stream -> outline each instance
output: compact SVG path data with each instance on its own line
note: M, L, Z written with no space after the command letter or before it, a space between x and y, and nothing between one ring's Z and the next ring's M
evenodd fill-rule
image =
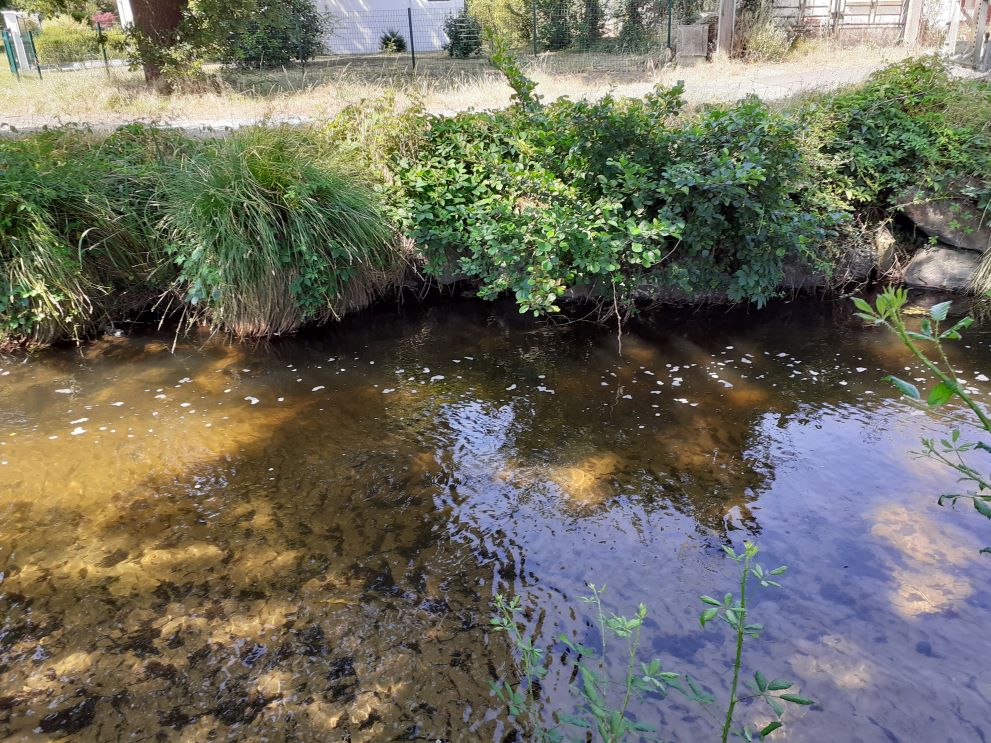
M924 377L897 339L852 317L848 301L781 301L762 311L662 311L631 323L618 348L615 328L527 321L510 305L465 300L367 311L324 329L263 345L151 329L0 361L0 739L16 741L525 741L490 683L511 673L510 646L488 626L496 593L521 596L526 631L549 655L550 671L539 692L547 710L575 711L558 633L595 647L598 627L584 583L605 584L605 610L631 616L641 601L648 609L640 650L726 699L734 639L721 621L699 627L700 596L736 590L737 573L721 546L758 542L764 567L788 564L781 588L755 589L750 617L764 625L764 636L745 646L743 673L786 678L816 705L790 708L773 740L851 743L985 741L991 736L991 557L978 553L991 539L991 525L969 508L938 507L936 497L954 487L954 474L914 455L922 437L944 435L944 425L900 400L883 376ZM719 728L701 707L674 694L637 701L630 711L667 741L717 741ZM991 323L978 323L952 351L954 363L985 404L991 385ZM738 719L761 724L773 720L769 708L745 703ZM619 680L627 661L619 644L607 656L605 671Z

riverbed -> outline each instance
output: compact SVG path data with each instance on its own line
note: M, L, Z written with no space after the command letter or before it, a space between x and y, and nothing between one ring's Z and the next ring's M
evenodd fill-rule
M747 645L743 671L788 679L817 704L788 710L778 741L981 741L991 734L990 556L991 526L969 508L938 507L935 498L955 485L953 475L911 452L945 427L900 400L883 375L923 376L896 339L851 317L846 302L781 302L761 312L666 311L632 322L619 345L614 328L529 321L504 305L457 300L439 305L383 307L302 336L254 345L153 329L0 361L0 738L12 740L154 741L499 741L524 739L489 684L512 674L510 648L488 625L496 593L521 596L527 632L550 653L550 673L541 690L547 711L573 712L558 633L594 646L596 617L581 599L587 582L605 586L605 609L631 615L641 601L649 611L640 649L725 699L733 647L722 622L699 628L700 595L734 591L735 569L721 548L756 541L766 567L787 564L781 587L758 591L751 612L765 634ZM718 740L712 719L677 694L635 703L632 714L675 742ZM983 402L991 374L991 335L973 330L952 360ZM769 709L745 704L740 720L769 722ZM617 679L626 660L619 654L607 666Z

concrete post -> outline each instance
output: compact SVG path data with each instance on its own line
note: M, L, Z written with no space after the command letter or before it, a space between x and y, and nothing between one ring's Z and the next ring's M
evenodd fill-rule
M973 66L975 70L981 70L983 62L983 54L985 43L985 34L987 30L987 21L989 9L989 0L982 0L977 9L975 40L975 46L973 62Z
M919 37L923 7L923 0L908 0L908 5L903 32L902 42L908 47L913 48L917 45Z
M733 48L736 16L736 0L720 0L718 25L717 30L717 52L725 53L727 56L731 54Z

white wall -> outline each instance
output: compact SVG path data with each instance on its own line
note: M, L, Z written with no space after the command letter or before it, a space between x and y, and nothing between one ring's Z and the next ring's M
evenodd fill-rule
M458 13L464 6L464 0L317 0L318 9L333 16L333 31L327 36L325 43L328 52L336 54L361 54L376 53L380 51L380 37L389 30L398 31L409 44L410 38L409 26L411 10L413 25L413 46L417 52L440 50L447 41L443 26L445 17Z
M840 27L900 27L905 0L775 0L772 13L783 21L794 22L801 16L812 26L831 27L836 12L841 13Z
M130 2L130 0L117 0L118 14L120 25L125 29L133 25L133 14Z

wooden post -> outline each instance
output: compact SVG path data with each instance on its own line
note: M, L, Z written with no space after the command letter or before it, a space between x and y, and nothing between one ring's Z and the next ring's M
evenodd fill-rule
M975 70L981 70L983 59L983 53L985 42L985 35L987 31L987 21L989 9L989 0L982 0L977 9L976 27L975 36L975 46L973 64Z
M717 33L717 51L725 53L727 56L731 54L733 49L736 17L735 13L736 9L736 0L720 0Z
M908 47L913 48L917 45L919 37L923 7L923 0L908 0L908 6L904 24L902 41Z

